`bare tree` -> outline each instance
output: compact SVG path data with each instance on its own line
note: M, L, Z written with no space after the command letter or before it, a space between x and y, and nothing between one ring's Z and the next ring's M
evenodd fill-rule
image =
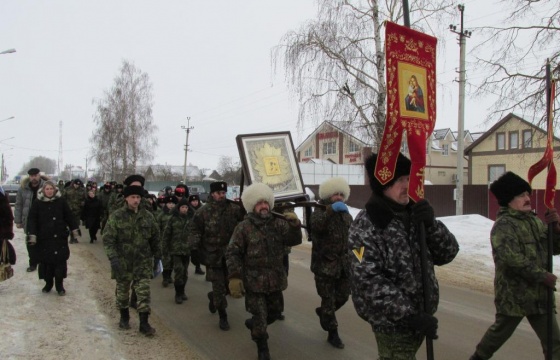
M221 179L226 182L230 185L235 185L240 183L241 175L241 167L240 163L234 163L232 157L222 156L219 159L217 171L221 174Z
M286 79L291 90L301 103L298 118L298 127L301 129L305 123L310 121L315 125L325 120L336 121L338 126L355 134L361 134L361 138L376 145L382 137L386 115L385 57L383 41L383 21L388 20L398 22L402 16L402 0L325 0L318 2L318 16L316 20L310 21L297 31L291 31L284 35L279 46L274 48L272 54L273 68L277 69L281 62L286 72ZM438 24L448 23L442 20L451 15L452 0L412 0L410 4L410 15L413 28L434 34L433 25L439 32L444 30Z
M475 94L484 97L490 93L498 96L498 100L492 106L489 118L497 115L501 117L506 113L517 112L539 126L543 125L546 113L545 80L545 72L546 58L550 59L553 77L559 78L560 72L560 49L557 45L560 41L560 10L557 0L505 0L501 2L501 10L507 15L501 26L488 26L474 29L486 36L483 42L476 46L470 53L477 54L477 69L481 75L481 81L475 85L476 89ZM484 55L486 49L491 49L489 56Z
M103 171L110 174L111 178L120 178L129 174L136 172L136 166L153 158L155 149L158 143L155 134L157 127L153 122L152 113L153 102L152 97L152 85L148 75L135 67L132 63L124 60L118 76L114 79L114 83L111 89L105 92L103 98L93 100L97 107L94 120L98 128L94 131L90 141L94 148L96 162Z
M21 175L25 175L30 168L36 168L40 169L43 173L48 174L54 174L57 167L57 162L53 159L48 158L43 156L38 156L33 158L28 162L24 164L18 174Z

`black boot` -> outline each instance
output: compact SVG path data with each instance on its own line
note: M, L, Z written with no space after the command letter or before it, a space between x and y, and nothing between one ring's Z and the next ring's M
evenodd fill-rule
M252 331L254 323L254 322L253 318L250 318L245 320L245 325L248 329Z
M479 354L475 352L469 359L470 360L484 360L483 358L478 355Z
M59 296L63 296L66 294L65 290L63 286L63 279L61 278L55 277L55 284L56 290Z
M343 349L345 346L342 342L338 334L337 328L333 330L330 330L328 331L329 333L327 341L334 347L336 348Z
M219 311L218 309L219 315L219 325L220 329L224 331L228 331L230 328L227 317L227 313L225 309L220 309Z
M271 359L268 346L267 339L260 339L255 342L257 342L258 354L258 360L269 360Z
M216 313L217 310L214 304L213 299L213 292L209 292L207 295L209 300L209 311L212 313Z
M149 313L145 312L139 314L140 323L139 327L139 331L146 336L152 336L155 334L156 330L149 325L148 321Z
M321 307L317 307L315 310L316 314L318 315L320 320L320 324L323 330L328 331L328 328L323 316L322 315L322 311Z
M54 285L53 279L49 279L51 280L45 280L46 283L43 289L42 290L43 293L49 293Z
M186 283L181 286L181 294L182 300L188 300L188 298L185 292Z
M177 304L181 304L183 303L182 292L182 286L180 285L175 285L175 303Z
M131 295L129 305L131 308L136 309L137 309L137 298L136 291L133 289L132 288Z
M163 287L167 287L171 282L170 278L171 276L171 271L169 270L164 270L162 272L162 276L163 278L162 283Z
M130 329L129 320L130 320L129 309L127 308L123 309L120 309L120 315L119 328L122 329Z

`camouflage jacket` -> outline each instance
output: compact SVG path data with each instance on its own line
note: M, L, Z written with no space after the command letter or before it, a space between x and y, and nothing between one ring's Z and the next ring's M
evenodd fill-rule
M169 219L162 235L162 241L163 253L171 255L191 255L187 245L188 224L192 218L190 212L184 215L180 214L176 206L177 211L174 209L168 219Z
M348 247L350 262L353 303L358 315L371 324L374 331L384 333L411 332L403 318L420 312L423 302L423 291L420 252L417 227L409 221L410 206L407 206L405 212L397 214L390 208L387 199L372 195L365 207L355 218L350 228ZM455 238L442 222L435 220L433 226L426 229L427 257L427 266L431 298L426 312L432 314L436 312L439 300L439 289L433 265L443 265L452 261L460 249Z
M68 204L72 212L78 221L81 217L81 213L83 209L85 201L86 193L84 188L80 187L76 189L72 187L73 185L66 189L63 196Z
M348 235L348 231L352 222L352 217L349 213L333 212L331 207L332 203L330 200L322 200L319 202L327 206L327 208L322 208L316 207L311 216L311 233L312 242L311 271L318 275L340 278L343 274L349 275L349 260L347 247Z
M107 216L108 218L109 201L113 193L112 191L108 192L103 191L105 190L101 190L97 193L96 197L97 196L101 203L102 209L102 216L106 218Z
M159 231L156 221L152 214L146 210L142 208L135 212L124 206L116 210L110 215L103 233L103 244L107 255L109 259L116 257L120 260L121 271L120 279L125 280L135 280L148 278L152 278L153 274L153 262L154 258L161 259L162 255ZM115 274L112 274L112 278L115 278Z
M113 192L112 192L109 198L107 206L107 211L110 216L115 210L116 210L124 206L124 196L122 192L119 192L115 191Z
M160 232L161 236L164 233L169 220L170 219L172 215L172 211L170 211L166 208L164 208L161 212L157 213L157 215L156 219Z
M243 220L244 212L240 206L228 201L216 202L213 198L209 197L207 203L196 211L189 227L188 243L189 249L198 249L203 264L212 267L221 267L223 263L224 254L236 225Z
M245 289L258 293L267 293L285 290L287 286L287 278L282 261L284 254L285 246L295 246L302 243L302 233L300 228L291 226L284 220L272 217L262 218L250 212L243 221L237 225L227 248L226 259L230 278L243 278Z
M495 268L495 277L494 281L495 293L495 305L498 313L510 316L525 316L535 314L546 314L547 302L547 288L542 283L545 277L547 260L547 241L548 227L536 216L531 212L527 213L514 210L508 207L501 207L498 212L496 220L491 231L491 242ZM560 250L560 235L554 234L553 250L554 254L558 254Z

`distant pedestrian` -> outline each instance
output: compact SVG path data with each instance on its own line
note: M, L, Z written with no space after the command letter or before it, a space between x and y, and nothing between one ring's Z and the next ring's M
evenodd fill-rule
M65 190L64 196L79 225L82 215L83 208L85 203L86 193L83 182L79 179L74 179L71 184L70 187ZM70 243L78 243L77 238L72 237L71 233Z
M242 201L248 213L244 220L237 225L233 233L226 253L229 276L229 288L231 296L235 298L246 296L245 305L247 310L253 316L244 323L251 332L251 339L256 342L258 351L258 360L270 359L267 326L277 320L284 309L283 291L287 288L287 276L284 270L283 260L284 246L295 246L301 244L302 240L301 224L294 212L285 213L285 220L272 216L271 210L274 206L274 194L270 187L261 183L254 183L245 189L242 195Z
M196 248L191 251L191 260L195 268L195 274L200 275L204 275L205 273L201 267L201 261L199 252ZM191 215L194 216L194 214L198 209L202 207L199 196L200 195L194 194L188 197L188 201Z
M172 216L172 212L178 202L178 198L173 195L165 197L163 201L164 205L162 212L158 213L157 224L162 238L169 220ZM173 268L173 258L168 251L164 246L162 256L162 264L163 268L162 275L162 286L166 287L174 282L172 278Z
M143 186L132 185L126 187L124 191L125 205L111 213L103 235L103 244L111 265L112 278L116 280L116 301L121 315L119 325L121 329L129 329L129 292L132 285L137 295L137 309L140 321L139 331L147 336L155 335L155 329L147 322L151 311L150 282L153 276L153 272L161 258L161 247L159 231L156 221L152 214L140 205L144 192Z
M496 312L495 321L486 332L476 347L475 353L471 356L470 360L483 360L490 359L510 337L525 316L539 339L546 359L547 347L547 288L556 289L557 276L546 271L548 227L532 212L531 201L531 187L525 180L512 172L506 172L490 185L490 190L497 199L500 207L490 235L495 268L495 276L494 283ZM545 216L548 224L553 223L554 255L560 254L560 217L555 209L549 209ZM553 340L552 359L560 360L560 333L556 317L553 316L552 336ZM535 354L535 359L543 356Z
M28 223L28 229L29 237L28 244L36 248L37 259L39 263L39 278L45 280L45 285L42 290L45 294L50 292L54 283L57 293L61 296L65 295L66 291L63 284L63 279L67 277L67 261L70 255L70 250L68 244L68 234L72 232L72 237L76 239L79 237L78 230L78 222L64 198L60 194L56 184L50 181L46 181L38 192L36 201L34 201L29 212Z
M94 189L90 189L87 194L82 213L82 219L85 225L88 230L90 238L90 243L94 243L97 239L97 233L100 227L101 223L101 218L103 211L103 206L101 202L97 197Z
M27 268L27 272L35 271L38 263L35 254L35 247L29 246L28 242L27 217L33 201L36 199L38 190L44 185L44 182L48 180L48 177L41 175L39 168L32 168L28 170L28 176L22 180L16 196L16 201L14 209L14 222L17 229L23 229L26 236L26 243L29 259L29 267Z

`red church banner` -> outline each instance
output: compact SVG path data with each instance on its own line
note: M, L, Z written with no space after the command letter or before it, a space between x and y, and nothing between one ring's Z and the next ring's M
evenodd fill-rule
M401 147L402 137L405 131L412 164L409 187L409 196L416 202L424 197L424 174L426 158L426 141L434 129L436 116L436 51L437 39L431 36L391 22L386 22L386 34L385 39L387 76L387 117L382 140L379 150L374 176L384 185L393 179L396 162Z

